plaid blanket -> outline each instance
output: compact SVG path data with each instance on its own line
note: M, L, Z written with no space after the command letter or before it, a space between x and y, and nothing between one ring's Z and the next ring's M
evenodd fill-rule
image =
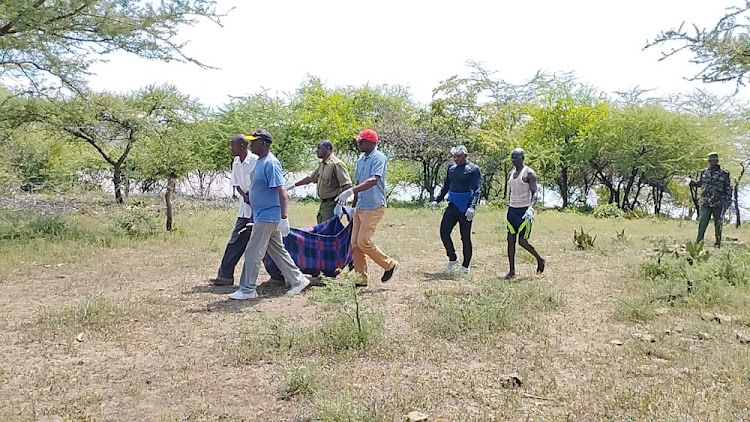
M348 266L352 261L353 257L350 245L352 226L353 209L344 206L343 215L347 217L348 222L345 227L340 218L336 216L317 225L306 229L298 229L292 228L290 234L282 240L292 258L303 273L316 277L322 273L326 276L334 278L337 274L337 269L342 269ZM278 268L267 253L264 259L268 269Z

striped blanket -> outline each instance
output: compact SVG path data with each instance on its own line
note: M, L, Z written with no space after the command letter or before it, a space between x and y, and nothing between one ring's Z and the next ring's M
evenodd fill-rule
M352 226L353 209L344 206L342 218L346 215L348 223L345 227L340 218L335 216L311 228L301 229L292 228L290 234L282 240L285 246L292 258L303 273L316 277L322 274L329 277L336 277L338 269L342 269L348 266L352 261L353 257L350 245ZM268 254L264 258L268 270L278 268Z

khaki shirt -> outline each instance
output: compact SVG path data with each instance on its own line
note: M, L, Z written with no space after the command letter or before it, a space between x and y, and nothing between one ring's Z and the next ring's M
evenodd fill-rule
M313 173L310 177L314 183L317 183L317 193L320 199L324 200L333 199L342 191L342 187L352 183L347 169L343 162L332 154L327 160L321 162L317 169Z

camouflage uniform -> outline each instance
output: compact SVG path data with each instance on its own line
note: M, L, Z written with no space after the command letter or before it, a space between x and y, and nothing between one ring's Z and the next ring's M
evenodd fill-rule
M711 218L713 215L715 230L715 245L718 247L721 243L723 217L725 209L731 204L732 198L732 193L730 184L730 173L718 165L714 168L707 168L702 172L700 180L694 185L702 187L699 228L697 242L703 241L705 233Z

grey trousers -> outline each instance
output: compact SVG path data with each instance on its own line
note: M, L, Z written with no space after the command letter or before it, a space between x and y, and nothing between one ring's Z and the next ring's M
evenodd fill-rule
M234 270L236 266L246 249L252 233L252 226L246 227L247 223L251 220L247 218L239 217L232 232L230 239L227 244L225 250L218 272L218 277L228 279L234 279ZM281 280L282 276L281 272L275 267L272 272L266 266L266 270L270 275L272 279Z
M245 258L240 283L240 290L246 293L256 290L256 284L262 260L267 252L276 264L287 281L294 287L305 281L305 277L295 263L283 244L281 235L278 229L279 223L261 222L255 222L245 253Z

